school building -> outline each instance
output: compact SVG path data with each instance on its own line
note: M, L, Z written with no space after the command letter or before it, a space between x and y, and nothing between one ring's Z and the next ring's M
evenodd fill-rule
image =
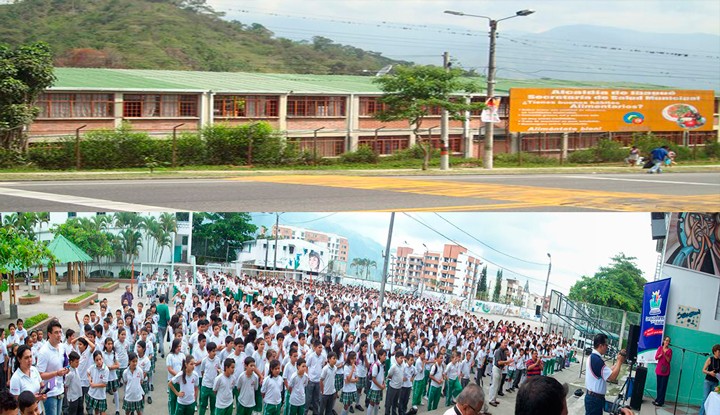
M176 131L197 131L208 124L223 123L233 125L264 121L269 123L290 141L297 142L300 150L315 151L319 156L334 157L365 144L383 156L412 146L416 139L407 121L381 122L373 117L383 106L377 99L383 94L370 76L240 73L122 69L72 68L55 68L57 81L37 102L40 112L39 117L27 128L31 143L52 140L62 136L82 134L95 129L113 129L128 121L134 130L146 132L154 136L165 137ZM546 155L559 155L563 147L570 151L593 146L599 139L608 137L628 143L633 132L571 133L563 145L563 134L535 133L511 134L508 130L509 88L545 88L602 87L596 84L551 80L498 80L495 93L502 98L499 108L500 122L495 124L495 153L523 151ZM449 148L452 153L470 158L482 157L484 130L479 113L470 113L465 121L450 120L449 129ZM681 145L703 144L707 137L717 138L718 98L715 102L714 131L656 132ZM436 108L419 129L423 135L431 137L434 147L440 148L440 110ZM470 94L457 97L475 102L485 102L484 94ZM651 86L631 85L637 89L647 89ZM477 79L478 85L484 85L484 80Z

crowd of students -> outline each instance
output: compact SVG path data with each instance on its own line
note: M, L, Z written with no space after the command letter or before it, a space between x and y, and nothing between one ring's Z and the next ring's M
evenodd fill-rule
M266 415L328 415L361 412L377 415L384 399L384 415L407 415L426 405L427 411L437 409L443 396L448 407L471 380L482 385L487 375L491 406L501 403L497 397L515 391L525 378L550 373L551 367L561 371L572 345L554 333L523 323L487 319L438 301L388 292L381 309L378 291L364 287L303 281L199 272L195 274L151 275L144 277L147 291L132 305L133 297L123 296L123 309L110 310L106 301L99 302L99 308L81 317L76 313L78 330L66 329L60 349L67 358L67 369L61 375L65 383L64 412L71 415L121 413L141 415L152 402L153 389L167 381L169 415L191 415L197 410L200 415L250 415L258 411ZM26 350L35 364L45 341L41 332L26 333L19 321L17 327L11 325L4 355L12 395L19 390L12 385ZM166 359L167 373L155 374L157 358ZM33 390L36 399L47 399L37 390ZM20 359L6 360L20 352Z

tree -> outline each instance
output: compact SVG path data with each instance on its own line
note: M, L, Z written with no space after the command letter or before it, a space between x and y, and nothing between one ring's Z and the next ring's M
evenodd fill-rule
M363 258L353 258L352 263L351 261L350 267L352 270L353 266L356 270L355 276L362 276L361 275L357 275L361 268L364 268L364 264L366 260Z
M377 269L377 265L376 261L368 259L366 259L365 270L365 276L368 281L370 278L370 269L373 268Z
M461 79L461 70L454 69L447 71L443 68L432 66L423 66L407 67L399 66L395 68L394 73L375 78L373 82L379 85L384 95L378 100L386 107L374 116L381 121L407 120L412 128L418 144L422 150L424 157L422 170L428 169L432 147L430 134L423 137L420 132L424 119L434 111L441 109L447 110L451 119L463 121L465 112L482 109L484 104L466 104L462 97L452 98L452 94L463 92L469 93L477 91L478 87L471 82Z
M496 276L496 281L493 294L492 301L495 302L499 302L501 289L502 279L502 274L503 274L502 270L498 270Z
M107 232L106 228L109 217L105 215L101 215L91 218L70 218L65 223L54 226L50 231L54 234L63 236L72 242L94 259L94 262L99 264L103 258L109 258L113 256L113 235Z
M176 214L169 212L163 212L160 216L159 221L161 226L162 232L156 239L156 241L160 249L159 256L159 260L161 262L165 247L172 248L174 236L177 232L177 218Z
M47 247L44 243L32 240L20 232L16 228L9 226L0 227L0 274L5 274L17 269L26 269L39 264L46 260L54 261L54 257Z
M24 150L27 143L27 137L22 130L33 121L39 114L39 109L33 104L43 91L53 85L54 81L52 54L49 46L41 42L20 46L13 49L0 45L0 147L5 149Z
M479 299L483 300L487 300L487 265L485 265L482 270L481 272L481 276L480 283L479 283L476 295Z
M592 277L584 276L570 288L568 299L615 308L631 312L641 312L644 286L647 281L642 277L642 272L634 262L635 257L628 257L623 253L619 253L611 259L611 264L600 268L598 272Z
M258 227L251 223L251 218L248 213L236 212L200 212L193 215L193 231L192 254L196 256L198 264L203 264L216 261L224 261L226 257L228 246L237 246L253 238Z

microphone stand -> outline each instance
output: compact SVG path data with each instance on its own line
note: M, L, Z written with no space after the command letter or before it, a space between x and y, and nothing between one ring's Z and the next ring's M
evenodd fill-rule
M679 391L681 383L682 376L684 363L685 353L686 351L692 353L696 354L696 362L697 360L697 356L708 356L708 353L702 353L694 351L675 345L670 345L670 346L678 348L682 351L681 363L676 393L674 408L673 415L676 415L677 407L678 403ZM689 404L690 395L687 401Z

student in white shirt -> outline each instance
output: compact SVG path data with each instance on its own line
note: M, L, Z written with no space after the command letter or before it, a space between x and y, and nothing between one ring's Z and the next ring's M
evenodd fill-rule
M236 380L236 385L238 392L238 404L237 415L251 415L255 406L255 392L259 387L259 378L255 372L255 360L251 357L246 357L244 363L245 371L239 374Z
M68 405L67 415L84 415L83 404L83 390L80 379L79 367L80 361L80 356L77 352L73 351L68 355L69 367L69 372L65 377L64 384L66 388L65 393Z
M168 382L168 386L173 394L177 397L177 403L175 415L194 415L196 401L198 396L199 388L199 378L194 372L195 366L195 362L192 356L187 356L184 361L180 372L172 380ZM175 389L175 384L179 385L179 390Z
M263 411L263 415L280 415L282 400L282 392L284 384L283 379L280 375L280 363L277 359L273 359L269 364L269 374L263 381L261 390L262 400L264 404Z
M109 377L110 370L105 366L103 356L101 350L96 350L93 354L93 360L95 364L88 370L89 388L88 396L86 401L88 414L94 411L95 415L104 415L107 409L106 392L106 388Z
M231 358L226 358L223 363L223 373L215 378L212 389L216 396L216 403L214 415L233 415L233 394L235 361Z
M138 365L138 356L132 351L128 357L129 367L123 371L122 379L125 386L124 388L123 409L128 415L134 412L138 415L142 415L144 408L144 391L142 385L143 381L146 379L147 375Z
M297 372L290 377L288 384L288 391L290 392L289 407L290 405L289 415L304 415L306 398L305 393L305 389L309 382L307 373L307 365L304 359L300 358L297 362Z
M330 352L327 357L327 364L323 367L320 378L320 384L321 396L319 408L319 415L331 415L334 405L337 391L335 382L335 378L337 371L336 364L337 360L337 356L334 352Z
M215 342L211 342L206 345L207 355L202 360L196 373L199 373L201 385L200 389L199 410L199 415L205 415L209 400L211 414L216 405L216 397L212 390L216 378L221 371L221 364L219 359L216 354L217 348ZM198 342L203 346L204 340Z
M349 351L346 356L344 369L343 372L343 384L341 396L341 401L343 405L343 409L340 415L347 415L349 410L358 399L357 394L357 384L359 379L357 375L357 356L355 351ZM329 415L327 412L325 415Z

